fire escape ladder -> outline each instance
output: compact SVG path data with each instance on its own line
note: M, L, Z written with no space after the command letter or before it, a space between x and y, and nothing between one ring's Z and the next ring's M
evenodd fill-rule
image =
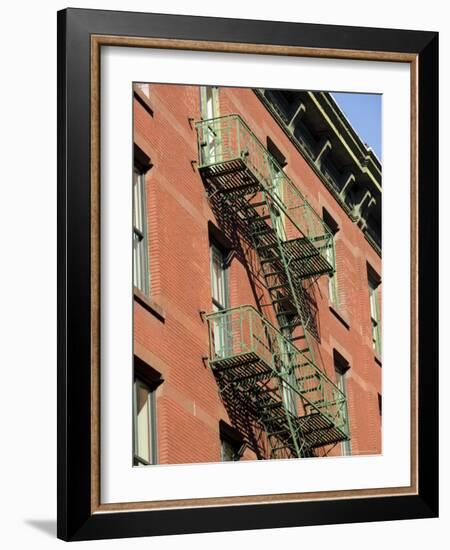
M230 409L239 425L239 407L249 407L255 423L261 426L267 437L271 457L310 456L316 447L348 439L347 418L345 396L317 366L314 350L315 325L303 286L304 282L333 272L333 236L305 198L239 116L231 115L197 122L199 167L211 204L219 200L220 215L224 215L255 250L278 324L277 329L249 305L208 315L210 346L209 364L215 373L224 400L231 398Z

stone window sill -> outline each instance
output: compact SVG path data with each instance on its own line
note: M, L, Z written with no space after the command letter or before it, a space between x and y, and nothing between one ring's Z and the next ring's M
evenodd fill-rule
M164 309L154 300L151 297L147 296L137 288L135 286L134 291L134 299L148 311L162 322L165 322L166 314Z
M153 118L153 110L150 102L148 97L136 86L135 86L133 92L134 90L134 95L135 97L139 102Z
M350 328L350 323L346 320L341 311L340 311L334 306L330 304L329 308L331 312L345 327L348 331Z

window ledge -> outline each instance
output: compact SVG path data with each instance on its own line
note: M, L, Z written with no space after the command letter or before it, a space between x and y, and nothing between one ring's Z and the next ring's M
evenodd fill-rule
M330 304L329 308L331 312L345 327L348 331L350 328L350 323L346 320L341 312L334 306Z
M153 110L150 102L148 98L138 87L134 86L134 95L135 97L139 102L146 110L153 118Z
M150 297L145 295L142 291L135 287L134 290L134 299L148 311L156 317L162 322L165 323L166 314L164 309Z

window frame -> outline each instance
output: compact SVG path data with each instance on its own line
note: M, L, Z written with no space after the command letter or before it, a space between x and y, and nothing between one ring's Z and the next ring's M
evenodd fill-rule
M371 325L371 330L372 348L377 357L381 357L382 349L382 333L381 326L380 303L381 282L381 278L369 264L367 264L369 302Z
M335 246L335 242L334 241L332 246L326 248L326 259L330 265L334 266L334 273L328 275L328 295L329 303L333 306L339 308L340 304L339 293L339 287L337 275L337 266ZM335 237L333 234L333 242Z
M219 423L220 449L220 462L231 462L240 461L243 455L245 444L243 436L241 435L239 431L232 427L222 420L220 420ZM228 445L233 451L233 458L229 460L224 458L224 444Z
M211 297L213 308L217 308L217 312L230 308L229 283L229 270L228 255L225 250L212 240L210 240L209 248L210 262L210 279ZM222 276L221 279L221 289L219 290L219 294L223 294L224 299L224 303L221 303L214 295L214 287L215 289L214 281L215 277L214 264L214 256L217 251L221 258L221 265L220 267ZM219 284L216 284L217 288L219 289Z
M200 113L202 120L206 120L219 117L220 115L219 88L218 86L200 86ZM211 101L211 111L212 112L208 113L208 104L209 98ZM210 91L210 97L208 92Z
M284 203L284 199L285 189L283 184L285 176L284 168L286 167L287 163L286 158L271 138L268 135L266 139L267 149L270 154L275 160L276 164L271 164L273 171L271 185L272 192L276 198L282 203ZM286 214L275 204L270 200L272 213L275 215L275 229L278 236L282 241L288 240L286 230Z
M214 313L226 310L230 307L229 279L229 263L228 259L229 255L224 248L219 245L214 240L210 239L209 248L210 274L210 284L212 309ZM226 353L229 348L232 344L227 325L227 317L215 321L213 332L213 344L214 352L217 356L221 356ZM216 255L220 255L221 261L221 287L219 290L219 284L215 284L215 278L214 259ZM223 304L219 299L215 297L214 288L217 287L219 296L222 293L224 300Z
M135 160L133 170L132 207L133 229L133 287L137 289L146 296L150 296L151 283L150 276L150 262L149 247L147 197L147 172L151 165L148 161L146 166L137 159L135 151ZM139 244L139 251L136 255L136 240ZM139 275L137 272L137 266L139 260ZM139 207L136 203L138 199L140 203ZM139 218L140 227L136 222Z
M133 384L133 466L144 466L153 465L158 463L157 423L156 392L156 387L154 387L135 374ZM138 387L145 389L147 394L148 419L147 419L149 434L148 432L149 460L148 460L139 455L138 438L137 396Z
M346 399L346 416L348 427L348 433L351 433L349 416L348 411L348 404L349 398L347 380L347 375L350 370L350 364L337 350L333 350L333 359L335 379L336 386L344 395ZM340 448L341 446L341 456L352 456L352 452L351 439L341 441Z
M324 207L322 210L322 217L323 221L329 230L333 237L333 241L332 246L326 248L326 258L329 264L334 267L334 272L328 275L328 298L330 306L340 309L339 283L338 278L336 244L336 237L339 231L339 225Z
M219 86L200 86L200 116L201 120L210 120L220 117L220 111ZM222 148L221 145L221 133L218 127L212 128L208 125L206 129L205 146L203 153L207 162L213 164L220 161Z

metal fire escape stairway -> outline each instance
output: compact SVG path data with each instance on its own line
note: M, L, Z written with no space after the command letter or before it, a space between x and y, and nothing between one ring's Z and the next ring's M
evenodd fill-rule
M348 439L348 432L345 396L317 366L314 351L315 326L303 285L305 281L333 272L334 268L327 259L335 256L328 251L334 246L333 236L305 198L239 116L231 115L197 122L199 168L210 200L218 202L222 217L226 216L255 250L278 324L278 330L249 305L208 315L210 342L209 363L216 375L223 395L232 392L236 407L250 407L257 423L261 424L269 442L271 457L310 456L314 448ZM252 329L248 335L243 329L249 324ZM255 333L255 325L263 328ZM261 344L265 352L261 358ZM236 330L236 314L239 318Z

